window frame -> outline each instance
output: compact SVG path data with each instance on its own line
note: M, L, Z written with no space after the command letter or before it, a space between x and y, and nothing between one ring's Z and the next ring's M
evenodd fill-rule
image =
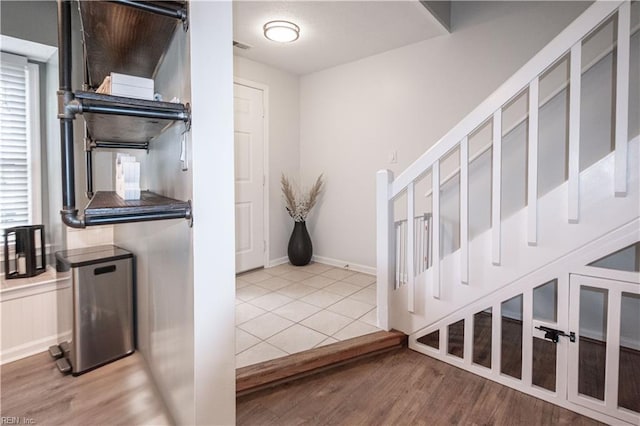
M41 159L42 145L42 132L40 116L42 94L40 84L40 68L38 64L32 62L28 62L27 67L27 98L29 99L27 136L29 145L28 159L30 168L29 179L28 183L30 204L29 213L29 222L32 224L42 224L43 215L42 214L43 205L42 200L42 163Z
M32 61L28 56L2 51L2 61L12 62L20 66L25 66L25 96L27 100L27 107L25 120L26 126L28 176L27 180L28 208L28 224L41 224L43 219L42 178L42 133L40 111L43 94L40 87L40 66ZM0 239L4 243L4 229L12 227L8 224L2 223L0 227L1 232ZM0 254L4 249L0 247ZM10 241L10 246L14 245Z

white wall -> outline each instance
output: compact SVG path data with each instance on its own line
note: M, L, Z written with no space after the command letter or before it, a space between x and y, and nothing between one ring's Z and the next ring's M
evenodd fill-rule
M386 167L398 174L484 99L586 8L587 4L580 2L454 2L451 7L452 34L390 51L385 53L302 77L300 87L301 172L303 179L310 180L323 171L327 179L326 191L309 224L316 255L342 259L346 262L375 266L375 171ZM389 153L396 150L398 154L398 163L389 164Z
M57 46L57 3L54 1L9 1L3 0L0 4L0 30L2 34L51 46Z
M285 173L289 178L299 179L300 154L299 103L299 77L297 76L245 58L234 56L234 77L245 79L268 86L268 109L269 119L268 126L269 130L268 139L269 149L264 153L268 155L269 191L268 197L269 207L269 260L276 262L287 255L288 240L294 223L285 210L280 188L280 179L281 173Z
M177 122L151 143L150 154L137 153L143 160L144 181L150 190L173 198L193 200L193 229L185 219L121 225L115 227L115 243L135 253L137 271L138 343L170 412L177 424L233 424L235 419L235 301L233 165L233 128L231 4L227 2L192 2L190 9L190 26L188 34L178 30L155 79L156 87L168 100L175 96L192 105L192 129L187 140L188 171L181 171L180 140L185 125Z
M136 266L138 350L143 354L158 387L175 421L180 424L194 424L193 384L194 380L193 349L194 326L193 321L193 271L192 232L186 220L171 220L117 225L113 228L115 244L134 253ZM160 136L152 141L149 152L136 152L144 161L144 180L149 189L166 196L184 200L192 199L192 172L180 172L180 135L184 129L184 124L176 122ZM189 102L191 97L189 58L189 35L178 29L155 78L155 87L168 99L178 97L183 102ZM187 152L191 153L190 142Z
M235 256L233 95L232 16L232 2L203 2L191 2L190 9L191 57L191 77L194 90L192 94L193 106L193 195L195 218L193 233L194 273L194 355L195 424L231 425L235 423Z

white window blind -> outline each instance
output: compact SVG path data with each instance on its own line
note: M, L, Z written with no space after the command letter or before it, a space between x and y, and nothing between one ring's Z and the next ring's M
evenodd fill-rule
M2 236L4 228L33 224L35 220L40 220L39 201L40 192L39 171L39 139L37 130L39 125L38 109L39 107L38 68L35 64L28 64L27 58L2 52L0 59L0 229Z

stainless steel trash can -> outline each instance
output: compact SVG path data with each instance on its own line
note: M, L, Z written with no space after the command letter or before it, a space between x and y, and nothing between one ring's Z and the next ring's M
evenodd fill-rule
M56 265L58 274L69 274L71 280L73 304L72 341L67 344L61 344L62 352L69 363L72 375L78 375L107 363L123 357L134 352L133 287L133 253L112 245L94 247L56 252Z

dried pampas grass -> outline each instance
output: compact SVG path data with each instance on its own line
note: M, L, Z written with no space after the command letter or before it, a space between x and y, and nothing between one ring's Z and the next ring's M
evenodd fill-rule
M281 176L281 187L284 199L285 199L285 207L290 216L297 222L305 221L308 214L317 202L323 187L323 173L316 180L314 184L308 192L300 191L301 193L299 198L297 193L298 193L287 177L283 173Z

